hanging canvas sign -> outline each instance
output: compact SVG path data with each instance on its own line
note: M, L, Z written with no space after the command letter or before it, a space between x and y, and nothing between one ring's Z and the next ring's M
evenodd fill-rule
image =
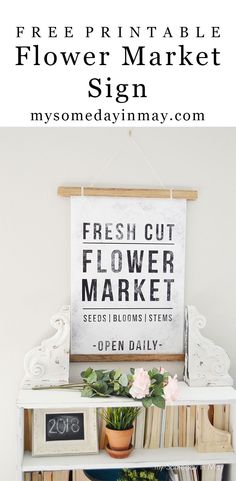
M135 354L160 354L183 353L184 321L185 234L186 214L186 200L176 199L97 197L81 197L71 198L71 279L72 329L71 354L108 355Z

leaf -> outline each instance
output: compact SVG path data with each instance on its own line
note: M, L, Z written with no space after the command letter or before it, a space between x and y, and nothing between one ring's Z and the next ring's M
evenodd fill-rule
M135 369L134 368L130 368L130 371L133 376L135 372Z
M108 390L108 387L106 383L101 381L98 382L94 383L93 382L92 388L96 390L97 392L102 394L106 394Z
M158 385L159 384L163 382L163 375L159 373L155 373L157 374L154 374L153 379L155 379L155 381Z
M166 408L165 407L165 399L161 396L154 396L156 397L152 397L152 401L154 405L162 409Z
M114 385L114 391L117 391L115 392L119 391L120 387L120 384L117 382L115 382Z
M145 408L151 407L152 403L152 399L151 397L147 397L147 398L142 399L142 403Z
M91 384L97 381L97 375L95 371L93 371L87 378L87 383L90 384Z
M126 374L124 373L123 373L120 378L119 381L122 386L125 387L128 385L128 379Z
M94 370L90 367L85 370L86 371L81 372L82 379L83 378L87 378L93 371Z
M114 380L118 380L122 374L122 371L118 369L118 370L115 371L114 376Z
M94 395L94 393L92 389L88 386L87 386L82 390L81 395L83 397L93 397Z
M109 372L109 379L114 380L115 370L113 370Z
M103 380L104 380L105 375L105 371L101 370L96 370L97 379L98 381Z
M152 392L152 395L155 396L162 396L163 394L163 389L162 385L157 385L159 386L155 386Z

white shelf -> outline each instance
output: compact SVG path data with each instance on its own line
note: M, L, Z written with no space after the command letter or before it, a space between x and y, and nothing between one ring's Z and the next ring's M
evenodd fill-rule
M153 467L168 466L213 464L217 463L230 464L236 463L236 453L199 453L193 448L165 448L163 449L135 449L128 458L118 460L111 458L106 452L101 451L97 454L90 454L75 456L32 457L27 451L24 455L22 469L24 472L29 471L47 471L62 470L85 469L101 469Z
M115 397L105 398L91 398L81 397L81 393L78 391L66 390L35 390L21 389L17 401L17 406L20 408L27 408L31 409L38 408L43 408L84 407L124 406L141 405L141 403L128 398ZM189 387L185 382L179 382L179 395L177 400L173 403L174 405L195 404L228 404L236 401L236 392L233 387Z

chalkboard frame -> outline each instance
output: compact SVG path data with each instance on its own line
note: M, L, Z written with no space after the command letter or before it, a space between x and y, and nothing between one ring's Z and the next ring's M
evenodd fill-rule
M62 408L60 409L33 409L32 428L32 456L51 456L67 454L74 455L85 453L98 453L98 442L97 419L97 410L93 408ZM74 414L83 415L83 439L59 439L47 440L47 431L46 420L48 415L69 415ZM93 436L90 435L92 431Z

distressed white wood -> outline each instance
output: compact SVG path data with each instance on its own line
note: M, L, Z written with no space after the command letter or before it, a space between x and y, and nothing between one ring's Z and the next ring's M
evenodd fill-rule
M22 472L22 468L24 456L24 409L22 408L17 408L17 481L23 481L24 477Z
M95 469L118 468L130 468L149 467L187 465L219 463L227 464L232 463L236 463L236 453L198 453L195 448L161 448L157 449L135 449L127 459L114 459L109 456L103 450L96 454L91 454L75 456L47 457L32 457L30 453L25 453L23 467L24 471L56 470L77 469Z
M105 407L109 406L113 407L124 406L140 406L142 402L129 398L114 397L104 398L99 397L91 398L81 397L81 393L79 391L65 390L20 390L17 401L17 406L31 409L42 408L83 407ZM236 390L232 387L208 387L207 389L204 387L190 387L184 382L179 382L179 392L177 400L172 403L172 405L210 404L228 404L236 402Z
M69 362L70 340L70 306L63 306L59 312L52 316L50 322L52 327L56 329L57 332L51 337L42 341L41 345L30 350L26 355L24 361L25 376L23 382L23 389L29 389L36 386L45 386L65 384L69 382Z
M229 429L232 435L232 445L235 452L236 448L236 403L235 405L234 403L230 405L229 418ZM236 479L236 463L235 463L228 465L228 475L227 480L230 481L235 481Z
M200 314L194 306L187 306L186 311L186 329L185 352L185 369L184 380L191 386L229 386L233 385L233 379L228 373L230 366L230 360L227 354L222 347L218 346L211 340L203 336L200 332L206 325L206 318Z

